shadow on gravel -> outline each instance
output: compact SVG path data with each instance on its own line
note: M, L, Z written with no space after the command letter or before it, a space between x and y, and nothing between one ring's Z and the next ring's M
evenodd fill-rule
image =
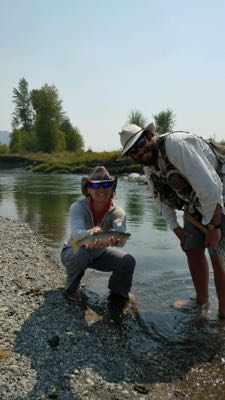
M146 387L157 382L170 382L186 373L197 363L211 361L222 345L222 340L218 341L217 330L212 326L208 328L207 319L194 317L186 325L181 313L168 317L173 319L173 332L171 332L171 321L167 326L168 316L151 313L144 315L140 314L135 306L130 305L123 311L119 306L109 302L106 296L101 297L89 291L84 291L84 304L68 304L63 297L61 288L45 293L43 303L25 322L15 341L14 351L29 358L31 362L31 367L36 373L36 384L27 395L27 399L37 399L42 398L79 400L85 391L99 393L99 399L111 399L101 392L104 388L104 381L113 383L130 382L141 392L143 384L143 394Z

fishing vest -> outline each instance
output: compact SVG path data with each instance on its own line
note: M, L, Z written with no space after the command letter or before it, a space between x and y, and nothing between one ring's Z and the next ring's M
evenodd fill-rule
M165 142L166 138L173 133L169 133L160 136L157 141L161 155L164 161L165 165L165 170L161 171L160 174L156 173L151 173L151 179L153 183L154 187L154 195L155 197L159 196L161 201L163 201L171 207L178 210L183 209L186 204L192 205L193 211L197 209L195 208L201 205L200 204L195 192L188 181L171 162L170 162L166 153ZM225 163L225 156L215 144L210 141L207 141L201 138L206 143L209 145L216 157L218 162L216 171L220 177L223 184L225 179L224 167ZM224 148L224 152L225 154L225 146ZM223 185L223 186L225 190L225 185Z

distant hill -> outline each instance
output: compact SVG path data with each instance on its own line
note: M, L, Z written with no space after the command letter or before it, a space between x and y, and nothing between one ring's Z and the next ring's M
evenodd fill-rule
M0 131L0 141L2 144L6 144L9 145L10 139L10 132L6 131Z

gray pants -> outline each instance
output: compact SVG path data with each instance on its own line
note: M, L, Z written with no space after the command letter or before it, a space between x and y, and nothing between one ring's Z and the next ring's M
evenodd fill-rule
M108 287L110 291L124 297L127 297L132 285L132 279L135 266L135 260L131 255L116 247L108 247L99 257L95 258L91 255L91 252L83 248L81 248L75 255L71 248L64 246L61 255L62 262L66 269L67 277L65 288L67 294L71 294L75 292L78 287L86 269L89 268L106 272L112 272L109 280Z

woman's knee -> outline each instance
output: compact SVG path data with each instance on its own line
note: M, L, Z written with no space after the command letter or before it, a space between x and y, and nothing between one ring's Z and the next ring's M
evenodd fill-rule
M79 266L84 266L84 267L90 264L90 257L88 253L88 252L83 249L81 249L77 252L79 253L74 254L72 249L70 248L67 249L62 251L61 256L61 260L63 264L66 268L69 268Z
M129 255L128 253L124 255L123 260L123 267L127 268L128 269L129 269L132 273L135 267L136 263L136 262L135 258L130 254Z

